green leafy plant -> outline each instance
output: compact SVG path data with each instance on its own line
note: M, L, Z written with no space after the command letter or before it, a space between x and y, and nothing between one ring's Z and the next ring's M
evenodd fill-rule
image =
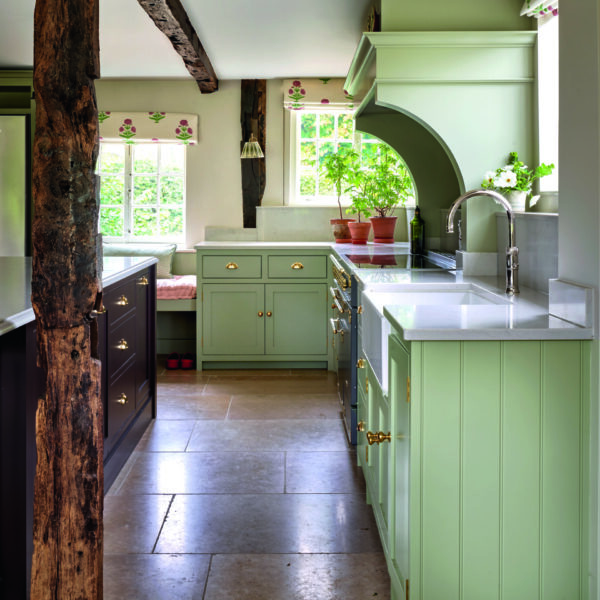
M336 191L339 210L341 220L343 217L341 199L342 194L345 190L343 186L351 183L352 174L357 168L359 158L356 152L347 148L339 148L337 152L327 154L322 158L320 166L321 175L331 183Z
M554 164L547 165L543 163L534 169L531 169L520 160L517 152L510 152L508 159L508 163L504 166L499 168L494 171L488 171L482 184L483 188L496 190L500 192L517 191L523 191L531 194L533 182L540 178L551 174L555 166Z
M361 222L361 216L368 217L371 213L373 197L376 188L374 174L372 170L368 168L355 166L357 167L351 171L349 178L350 185L347 190L352 200L350 207L345 210L349 214L355 214L358 218L358 222Z

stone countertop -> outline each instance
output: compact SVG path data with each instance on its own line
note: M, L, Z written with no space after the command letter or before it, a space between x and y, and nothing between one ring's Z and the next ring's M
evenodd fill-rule
M391 254L410 255L407 243L354 245L329 242L205 242L195 245L196 249L284 249L288 248L331 249L347 271L358 278L362 290L369 293L375 304L380 307L380 314L408 340L537 340L590 339L594 338L594 326L590 318L593 290L558 281L550 283L550 296L524 287L518 296L505 296L504 277L466 277L459 271L442 267L425 269L399 268L361 268L361 257L370 258ZM466 290L476 288L499 296L503 303L498 304L434 305L410 305L394 302L394 295L409 291L430 290L435 287L461 289ZM384 304L375 297L379 293L385 296Z
M31 303L31 281L32 269L31 258L15 257L0 257L0 273L2 273L3 283L0 293L0 336L34 320L34 314ZM104 267L102 275L102 282L103 286L111 285L136 272L157 262L156 258L132 257L106 257L104 261Z

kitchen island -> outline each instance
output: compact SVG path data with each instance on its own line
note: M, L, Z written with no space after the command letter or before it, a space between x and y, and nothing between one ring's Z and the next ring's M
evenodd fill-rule
M0 598L28 598L30 567L32 549L33 487L36 460L35 437L35 415L38 397L44 393L45 376L36 363L36 328L30 299L31 259L2 257L0 261L0 270L4 283L0 291L0 453ZM106 258L102 277L104 310L97 316L98 334L98 356L102 363L102 392L104 411L104 454L105 490L109 487L156 412L155 300L155 258Z

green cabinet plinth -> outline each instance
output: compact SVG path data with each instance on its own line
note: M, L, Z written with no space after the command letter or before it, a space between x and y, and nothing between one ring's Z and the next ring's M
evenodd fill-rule
M358 411L365 421L359 437L358 459L365 472L369 498L373 506L388 563L394 599L415 598L423 600L474 600L587 599L588 447L589 341L430 341L406 343L400 334L389 336L389 395L386 405L369 376L369 393L360 393ZM383 428L391 439L377 446L379 454L367 449L366 431Z
M198 349L198 369L210 367L265 366L329 367L328 331L327 322L329 308L327 300L327 256L325 252L314 251L309 255L304 248L301 255L290 249L280 252L273 250L259 252L255 249L245 251L236 247L235 251L198 249L198 276L200 301L197 305Z

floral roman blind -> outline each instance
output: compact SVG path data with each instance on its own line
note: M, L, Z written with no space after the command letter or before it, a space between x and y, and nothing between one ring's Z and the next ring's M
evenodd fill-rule
M100 111L98 116L99 120L99 133L101 141L120 141L129 144L155 142L193 145L198 142L198 116L193 114L171 113L154 111L142 112L122 112Z
M284 107L290 110L305 110L342 109L346 111L354 110L360 103L357 98L348 94L343 88L345 80L340 78L297 78L283 81Z
M546 17L550 18L558 15L559 7L558 9L559 0L525 0L520 14L523 16L533 17L538 19Z

